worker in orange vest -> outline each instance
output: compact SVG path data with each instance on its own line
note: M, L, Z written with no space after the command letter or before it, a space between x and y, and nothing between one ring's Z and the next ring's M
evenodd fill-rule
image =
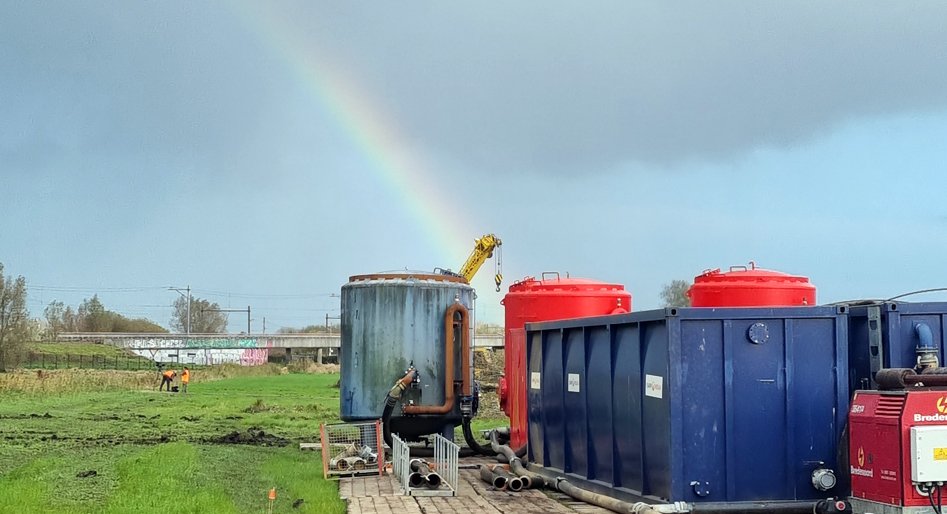
M162 377L162 381L159 387L159 392L167 383L167 392L171 392L171 386L173 379L176 375L176 371L170 369L163 372Z
M188 367L184 367L181 376L181 383L182 385L181 389L182 393L186 393L189 381L190 375Z

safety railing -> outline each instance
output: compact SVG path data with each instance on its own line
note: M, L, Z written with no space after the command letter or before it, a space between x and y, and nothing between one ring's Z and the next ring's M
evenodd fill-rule
M458 472L459 446L439 435L434 435L432 439L434 451L433 460L429 462L421 459L411 458L409 446L395 434L393 434L392 459L392 468L401 490L402 494L416 496L456 496L458 485Z

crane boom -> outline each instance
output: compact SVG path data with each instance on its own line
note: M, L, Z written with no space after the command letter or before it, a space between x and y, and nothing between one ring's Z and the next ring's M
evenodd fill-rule
M499 252L499 248L502 244L501 240L493 234L486 234L475 241L474 249L460 270L458 274L470 282L487 259L493 256L494 250ZM497 261L497 271L495 277L495 281L498 292L502 281L500 258L498 254Z

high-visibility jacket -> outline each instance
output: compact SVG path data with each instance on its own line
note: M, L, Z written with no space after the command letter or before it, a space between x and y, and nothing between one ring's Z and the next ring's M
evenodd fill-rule
M170 379L174 377L175 373L173 370L168 370L163 373L163 375L164 377Z
M182 383L188 383L189 381L189 371L185 369L182 373L181 378Z

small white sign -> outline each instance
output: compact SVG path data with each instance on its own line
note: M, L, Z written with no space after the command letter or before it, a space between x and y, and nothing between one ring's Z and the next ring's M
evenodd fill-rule
M531 389L538 390L540 389L540 385L541 381L540 379L541 375L539 372L530 372L530 385Z
M663 377L646 374L645 391L645 395L654 398L663 398Z
M568 375L568 379L567 388L568 392L580 392L580 375L571 373Z

